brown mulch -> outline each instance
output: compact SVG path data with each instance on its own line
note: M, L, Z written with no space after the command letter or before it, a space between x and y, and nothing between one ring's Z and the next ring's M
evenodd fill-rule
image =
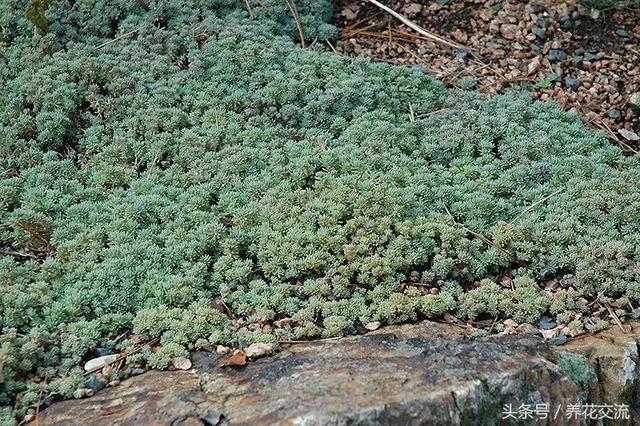
M640 104L640 8L631 6L598 14L580 7L576 1L546 1L534 2L511 0L444 0L418 1L388 0L383 3L422 27L446 39L466 47L470 52L453 49L422 36L367 1L342 0L338 4L335 20L341 31L335 49L342 54L400 65L417 67L450 87L471 88L490 94L516 90L527 91L535 99L556 101L563 109L578 112L589 127L607 132L611 140L625 150L632 153L640 150L640 142L635 140L635 135L640 135L640 108L633 106L634 101Z

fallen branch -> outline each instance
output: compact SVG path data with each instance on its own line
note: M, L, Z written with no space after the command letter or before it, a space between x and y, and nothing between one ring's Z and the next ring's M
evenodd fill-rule
M473 52L467 47L445 39L421 27L399 13L375 0L367 0L367 1L383 10L402 22L413 30L434 41L454 48L466 51L475 56L479 56L474 52Z

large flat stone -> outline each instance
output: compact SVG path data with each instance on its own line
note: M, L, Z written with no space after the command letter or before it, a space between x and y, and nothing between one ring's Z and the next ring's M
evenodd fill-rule
M221 355L199 352L192 356L194 368L188 371L152 372L124 381L120 386L109 388L88 399L57 402L44 411L40 419L42 425L103 425L258 424L312 425L383 424L432 425L467 424L500 424L504 405L547 404L551 407L566 407L570 404L584 403L619 392L627 403L636 403L635 393L638 371L628 368L624 391L612 381L608 390L582 389L560 370L550 349L538 335L498 336L480 340L469 339L455 326L431 322L389 327L361 336L291 345L272 357L260 359L240 368L220 368ZM583 353L598 363L600 359L595 351L589 352L586 338L562 348ZM624 364L624 350L608 348L610 357ZM576 424L580 422L567 420L561 415L549 424ZM634 342L640 334L624 338L627 343ZM606 400L616 402L614 396Z

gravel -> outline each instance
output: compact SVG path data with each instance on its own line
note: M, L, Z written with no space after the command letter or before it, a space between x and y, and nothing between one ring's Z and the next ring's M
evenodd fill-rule
M589 127L608 132L612 141L630 153L640 150L640 143L623 139L619 130L640 134L640 108L633 106L632 97L640 92L640 10L630 8L611 11L595 20L571 2L530 3L526 2L505 2L501 0L473 0L424 2L388 1L386 5L402 13L405 8L415 14L410 20L430 31L470 49L473 53L453 49L419 36L415 32L368 3L343 0L338 6L336 21L342 33L334 48L342 55L366 57L371 60L406 66L415 66L451 87L458 87L460 81L474 81L477 90L490 94L527 90L534 99L557 102L563 109L578 112ZM345 9L350 10L347 17L341 12Z

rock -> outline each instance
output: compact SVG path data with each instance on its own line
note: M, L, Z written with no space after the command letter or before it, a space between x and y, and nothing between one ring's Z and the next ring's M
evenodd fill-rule
M95 352L98 357L100 357L113 354L113 351L109 349L105 348L97 348L96 347Z
M630 95L629 99L632 105L634 105L640 107L640 92L638 92L631 95Z
M404 15L409 18L412 18L416 16L422 11L422 7L424 7L419 3L410 3L406 5L405 5L402 10Z
M188 371L152 371L122 382L120 386L106 389L89 399L60 401L42 411L40 424L83 425L197 424L196 420L208 425L227 424L301 424L318 425L341 424L398 424L421 425L476 424L503 424L502 415L505 406L546 404L560 409L559 418L566 418L568 404L628 404L632 418L640 414L640 358L638 354L640 322L625 323L626 334L616 328L575 339L558 348L548 346L538 334L494 336L482 339L469 339L459 326L430 322L382 328L366 335L292 345L264 361L252 363L238 369L219 368L220 354L194 353L192 357L194 368ZM568 352L580 355L595 367L596 380L585 389L573 372L560 369L555 352ZM561 421L548 424L575 424Z
M542 316L540 319L539 323L539 327L544 330L549 330L554 329L557 325L550 317L546 316Z
M619 29L617 30L616 31L616 35L617 35L622 38L629 38L629 36L628 32L623 29Z
M533 3L530 5L533 12L535 13L544 12L546 8L547 7L543 4L539 3Z
M581 83L582 82L578 79L569 78L565 78L565 86L575 91L576 90L580 87Z
M73 393L73 397L76 399L81 399L87 396L88 396L89 390L90 389L76 389Z
M113 373L113 368L110 364L105 366L104 366L101 371L102 376L103 376L106 378L110 378Z
M540 57L535 57L528 65L527 69L527 73L530 75L536 72L537 72L540 67L541 63L541 61Z
M137 376L142 374L145 373L145 370L141 368L133 368L131 371L131 376Z
M208 426L215 426L219 424L222 419L223 416L221 412L215 409L209 409L206 414L202 419L204 423Z
M551 73L544 78L551 83L561 82L561 77L557 74Z
M562 62L567 58L567 54L564 50L560 49L550 49L547 55L548 60L551 62Z
M267 343L253 343L245 349L245 353L248 358L254 359L266 356L272 355L274 351L272 345Z
M216 353L221 354L225 354L230 352L232 350L229 347L221 345L217 345L216 349Z
M601 59L601 55L599 54L595 54L591 52L585 52L584 55L584 59L587 61L592 62L597 61Z
M634 132L624 129L619 129L618 132L626 139L630 141L638 141L640 140L640 136Z
M370 322L368 323L364 326L367 330L372 331L377 330L380 326L381 325L379 321L373 321L375 322Z
M618 110L615 109L608 111L606 115L615 121L620 121L622 118L621 112Z
M468 57L468 53L466 50L458 49L456 52L455 58L459 60L463 60L467 58Z
M174 368L178 370L188 370L192 367L192 363L188 358L180 357L176 357L178 358L173 359L172 363Z
M572 25L571 18L569 15L565 15L559 17L558 21L560 24L561 28L566 29L572 28L571 27Z
M531 32L537 37L542 40L544 40L546 36L546 30L542 28L535 27L531 29Z
M519 28L518 25L514 24L503 24L500 28L500 32L502 36L503 37L508 40L512 40L515 39L519 32Z
M564 405L586 402L586 395L552 363L553 356L540 337L531 335L494 337L483 340L469 340L453 325L426 322L417 324L381 329L365 335L330 341L294 345L264 362L251 363L241 369L231 370L218 367L220 355L199 353L193 355L194 369L189 371L151 372L125 381L118 387L106 389L90 399L60 402L44 410L42 424L104 424L106 415L110 424L130 425L158 423L169 424L193 417L212 424L219 420L216 413L212 421L206 419L212 410L222 413L229 424L469 424L479 416L495 416L494 421L499 420L504 404L525 402Z
M97 392L99 391L105 387L106 381L102 378L97 375L92 375L85 381L84 386L89 389L94 390L92 391Z
M551 345L557 346L565 344L567 342L567 338L565 334L564 333L560 333L555 337L549 340L548 343Z
M104 367L114 362L118 359L118 354L111 354L92 359L84 364L84 370L87 372L92 372L97 370L101 370Z

